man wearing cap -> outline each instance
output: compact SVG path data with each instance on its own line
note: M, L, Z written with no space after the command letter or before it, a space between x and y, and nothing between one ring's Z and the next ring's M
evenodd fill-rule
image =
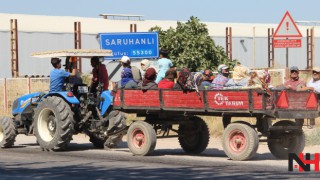
M209 69L207 69L202 73L203 77L203 81L201 82L200 89L207 89L211 84L214 78L212 71Z
M224 88L224 86L229 80L228 75L229 77L229 67L224 64L222 64L218 66L218 73L217 77L213 79L211 86L210 85L209 89L220 90Z
M157 75L157 77L155 81L158 84L159 81L165 78L165 74L170 68L171 67L173 66L172 62L169 58L168 60L168 51L166 50L160 50L160 56L158 61L159 71Z
M77 69L73 68L71 73L61 69L61 59L57 58L52 58L51 61L51 63L54 68L50 73L50 92L56 92L65 90L64 83L66 78L70 76L75 76L77 71L75 70ZM73 66L74 66L76 62L73 62Z
M133 66L131 66L131 62L129 57L127 56L123 56L120 61L123 67L126 68L124 67L128 67L130 68L132 72L133 78L136 82L140 82L142 79L141 73L140 71L137 67Z
M286 89L295 90L300 90L301 87L305 87L306 85L305 81L300 79L299 76L299 70L297 66L292 66L290 69L290 79L285 82L284 85Z
M306 87L302 87L301 90L304 91L308 90L313 91L317 93L320 93L320 67L314 67L312 73L312 78L308 83Z

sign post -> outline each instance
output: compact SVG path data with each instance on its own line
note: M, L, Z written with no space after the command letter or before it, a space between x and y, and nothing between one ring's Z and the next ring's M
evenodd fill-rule
M153 32L135 33L103 33L99 34L100 40L100 49L109 49L113 51L113 56L108 57L104 58L110 60L115 59L119 59L123 56L127 56L131 59L154 58L159 58L159 52L158 33Z
M287 48L301 48L301 41L302 35L296 24L293 19L289 12L287 11L278 26L273 36L273 42L274 48L286 48L286 75L288 78L288 72L289 54L289 49Z

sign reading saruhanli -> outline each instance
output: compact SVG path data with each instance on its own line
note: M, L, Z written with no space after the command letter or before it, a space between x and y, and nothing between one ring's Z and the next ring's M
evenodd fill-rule
M110 57L106 57L106 59L119 59L123 56L128 56L133 59L136 58L136 59L147 58L158 58L159 54L158 47L158 33L150 32L151 33L144 32L146 33L105 33L99 34L100 39L100 45L101 49L108 49L112 50L113 54L114 55Z

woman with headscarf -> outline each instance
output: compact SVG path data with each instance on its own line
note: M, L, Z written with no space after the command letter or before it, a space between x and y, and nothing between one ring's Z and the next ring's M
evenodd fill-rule
M157 76L156 69L151 66L151 62L149 60L145 59L141 61L141 69L146 72L145 73L143 77L143 79L141 83L139 83L139 87L144 91L148 90L149 89L157 89L157 83L156 85L155 80Z
M245 66L241 65L241 63L239 63L234 67L232 77L225 85L225 88L223 89L238 89L244 86L247 86L248 84L249 78L250 80L249 73L249 68Z
M184 91L197 90L197 92L201 83L204 79L202 73L196 72L190 72L188 68L183 68L183 69L179 71L179 76L177 82L174 86L173 89L180 89Z
M265 90L268 95L271 95L271 92L268 86L267 82L268 78L268 74L264 71L259 71L255 72L255 71L250 73L250 78L247 86L242 87L242 89L260 89Z
M190 81L188 81L190 74L190 72L188 68L185 68L178 70L178 78L177 82L174 86L173 89L179 89L185 91L189 90Z
M174 84L174 79L177 78L177 73L175 68L170 68L165 74L165 78L160 81L159 80L158 87L160 89L169 89L173 88Z
M120 88L130 89L133 88L137 88L137 84L135 80L134 82L132 71L131 68L127 67L125 67L122 72L121 75Z

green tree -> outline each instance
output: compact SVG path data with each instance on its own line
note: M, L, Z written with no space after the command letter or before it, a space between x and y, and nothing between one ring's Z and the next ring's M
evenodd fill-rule
M216 46L213 40L209 35L208 30L205 24L201 23L199 19L192 16L186 23L178 22L176 29L172 28L172 27L167 30L163 30L158 26L153 27L148 31L153 32L158 32L159 36L160 48L169 50L170 54L169 55L175 66L180 67L187 67L193 71L197 71L206 69L210 69L212 70L216 69L219 64L224 63L232 68L236 61L230 61L224 51L224 48L220 46Z

